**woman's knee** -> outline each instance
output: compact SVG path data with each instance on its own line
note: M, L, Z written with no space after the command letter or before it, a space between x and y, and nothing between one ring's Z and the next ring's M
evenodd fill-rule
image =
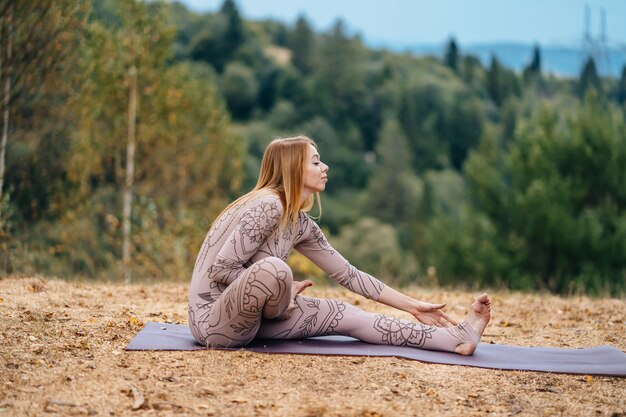
M282 259L275 257L268 257L254 263L250 268L251 272L251 277L256 281L263 283L263 285L271 289L273 293L280 292L285 289L290 291L293 280L293 275L290 268Z

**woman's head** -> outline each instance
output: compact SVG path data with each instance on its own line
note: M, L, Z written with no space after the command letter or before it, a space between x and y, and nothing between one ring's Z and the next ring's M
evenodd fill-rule
M283 203L285 216L284 225L290 222L295 222L299 210L309 210L313 205L315 195L317 195L319 205L319 191L324 190L328 167L320 161L315 142L309 138L304 136L275 139L265 148L258 180L253 192L266 189L270 189L279 195Z

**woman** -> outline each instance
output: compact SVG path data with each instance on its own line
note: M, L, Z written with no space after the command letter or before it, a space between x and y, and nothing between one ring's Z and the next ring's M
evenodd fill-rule
M314 142L305 136L275 140L268 145L263 156L259 178L253 190L228 206L213 223L198 254L189 291L189 325L196 340L207 346L223 347L244 346L254 338L296 339L333 334L352 336L368 343L398 345L472 355L490 318L490 301L485 293L472 304L468 318L459 325L441 310L445 305L422 302L393 290L377 279L355 268L328 243L318 225L306 213L313 205L316 195L319 206L319 193L325 189L329 167L321 161ZM342 301L308 297L297 295L313 283L309 281L295 282L286 261L291 247L301 252L341 285L356 293L384 304L411 313L420 323L366 312Z

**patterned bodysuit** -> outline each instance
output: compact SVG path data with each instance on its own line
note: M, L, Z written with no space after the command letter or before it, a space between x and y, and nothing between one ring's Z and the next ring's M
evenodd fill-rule
M351 336L369 343L410 346L425 349L451 351L460 343L467 341L478 342L479 335L466 322L451 328L441 328L364 311L342 301L297 295L292 303L292 273L286 262L290 250L294 248L303 254L341 285L358 294L376 300L385 286L381 281L355 268L328 243L318 225L305 212L300 212L296 227L280 231L278 226L282 216L282 205L278 197L267 194L236 205L221 216L209 230L196 260L189 293L189 323L193 336L201 343L210 347L225 347L244 346L256 337L263 338L295 339L334 334Z

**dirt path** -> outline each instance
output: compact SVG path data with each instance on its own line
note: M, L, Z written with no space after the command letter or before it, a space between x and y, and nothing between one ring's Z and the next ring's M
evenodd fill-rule
M626 378L595 377L532 372L500 371L457 366L435 365L393 358L372 358L277 355L214 351L182 352L126 352L122 350L146 321L186 322L186 284L123 285L96 283L74 283L42 278L0 278L0 416L83 415L112 416L136 415L293 416L393 416L430 415L453 416L493 415L498 416L626 416ZM586 347L611 344L626 352L626 300L560 297L512 293L493 293L493 320L482 341L527 346ZM415 289L409 291L417 297L435 302L448 302L447 311L458 319L463 317L474 295L469 293ZM314 288L307 293L316 296L341 298L367 309L409 318L400 313L337 288Z

